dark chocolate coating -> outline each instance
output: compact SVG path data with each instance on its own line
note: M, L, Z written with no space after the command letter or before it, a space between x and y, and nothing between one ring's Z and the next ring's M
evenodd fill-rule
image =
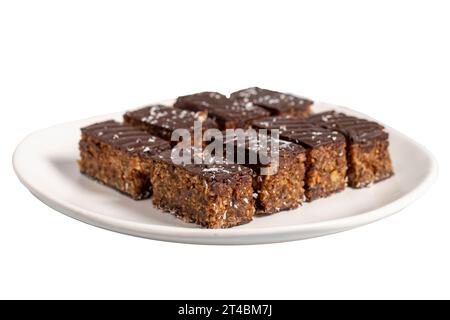
M307 148L316 147L324 145L337 143L340 142L345 142L344 136L337 131L321 127L302 119L277 117L270 117L251 122L255 128L264 129L280 129L280 138L286 140L299 144Z
M188 111L161 105L152 105L134 111L130 111L125 114L123 118L128 118L137 122L141 122L149 125L171 131L181 128L193 130L194 121L198 120L203 122L202 125L204 129L215 128L216 126L215 122L207 118L205 113Z
M311 100L290 94L254 87L253 87L237 91L231 94L231 98L239 100L245 103L249 103L249 102L262 107L270 111L273 115L277 115L294 112L302 111L307 112L313 103Z
M224 182L229 182L239 176L252 175L252 170L246 167L236 164L218 164L214 163L208 164L195 164L191 163L185 164L175 164L173 161L171 156L172 150L166 150L157 155L153 156L153 158L181 167L193 174L201 177L209 181Z
M146 155L150 156L170 148L170 144L166 141L157 137L151 135L145 132L128 125L122 124L112 120L98 123L82 128L81 127L81 132L115 148L122 150L130 154L134 154L138 153L142 155Z
M213 92L205 91L207 92L202 92L194 94L182 96L178 97L173 107L179 107L178 105L197 107L200 104L205 106L205 107L217 105L222 105L228 103L228 98L224 95L217 92ZM194 111L199 111L198 109Z
M278 144L279 153L287 153L293 156L297 155L306 151L301 145L293 143L292 142L280 139L272 139L269 133L265 142L258 141L255 136L252 138L246 137L245 141L239 141L235 135L231 135L225 136L224 143L225 147L232 145L234 146L235 152L245 152L246 156L246 161L248 161L250 154L258 154L256 166L262 165L267 165L269 160L272 155L274 150L272 146L272 142L276 141Z
M235 99L230 99L220 93L212 92L203 92L195 94L179 97L175 103L174 107L187 110L196 111L207 111L209 117L215 119L222 129L230 127L245 127L251 120L271 115L268 111L251 103Z
M384 140L388 139L388 133L384 131L384 127L381 125L375 122L351 116L333 111L328 111L310 116L307 120L322 127L338 131L345 135L349 143L361 143L363 144L371 140L378 139Z

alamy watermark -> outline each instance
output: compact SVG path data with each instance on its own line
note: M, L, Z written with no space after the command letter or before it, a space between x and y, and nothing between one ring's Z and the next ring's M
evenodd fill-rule
M227 129L223 131L211 128L203 131L202 125L202 121L195 121L193 130L183 129L178 129L174 130L171 137L171 141L177 142L176 146L172 149L171 159L176 164L223 164L260 165L260 175L270 175L274 174L278 171L280 142L279 139L279 130L275 129L271 129L269 133L267 129Z

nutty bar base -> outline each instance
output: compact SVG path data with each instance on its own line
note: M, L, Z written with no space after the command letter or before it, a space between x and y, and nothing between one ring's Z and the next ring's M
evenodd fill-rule
M349 168L347 173L349 186L355 188L361 188L366 187L372 184L386 179L390 177L394 174L393 168L388 149L389 144L388 140L377 139L363 144L350 144L348 147L348 158Z
M270 175L260 175L256 169L254 175L253 182L256 210L256 215L266 215L275 213L284 210L289 210L297 208L303 202L305 197L304 191L305 162L306 158L304 152L295 154L281 151L279 159L278 170L276 174Z
M152 173L151 180L153 187L153 195L152 200L154 205L166 211L173 213L179 218L187 222L192 222L208 228L227 228L247 223L252 220L254 213L254 202L252 198L252 182L251 171L243 167L241 172L230 171L225 167L218 169L213 166L176 165L165 160L155 160L154 169ZM222 179L216 179L215 174L217 169L217 175L226 176Z
M78 161L81 173L85 174L104 184L116 189L121 192L128 195L137 200L150 197L151 193L150 175L151 165L151 161L145 161L136 154L130 155L123 151L116 149L105 143L100 142L92 137L83 134L80 143L80 155L81 159Z
M306 198L310 201L322 197L326 197L334 193L344 190L346 186L346 177L347 165L345 149L346 147L345 143L337 143L335 144L329 144L309 149L306 162L305 191Z

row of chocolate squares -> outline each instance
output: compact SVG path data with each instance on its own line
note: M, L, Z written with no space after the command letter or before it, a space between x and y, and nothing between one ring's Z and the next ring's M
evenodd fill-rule
M204 92L178 97L173 106L152 105L133 111L126 112L123 117L125 123L134 126L163 139L170 141L174 131L178 129L186 129L192 133L195 120L201 120L203 132L212 128L218 128L224 130L230 128L251 128L272 130L277 128L282 139L298 144L309 150L329 144L338 144L344 137L348 146L345 153L349 169L347 173L348 183L351 187L359 188L384 179L392 175L393 171L388 148L388 135L383 126L375 122L332 111L314 114L312 109L313 101L293 95L254 87L233 92L229 98L217 92Z
M344 189L347 184L352 187L359 188L392 176L393 171L388 149L388 135L380 124L334 112L328 112L312 115L306 119L275 117L259 119L252 122L254 128L280 129L281 138L288 142L281 145L276 175L261 174L268 165L259 163L245 166L230 164L179 165L172 161L172 152L168 142L145 131L141 127L109 121L93 125L82 129L80 170L84 173L137 199L146 198L153 192L153 201L155 205L184 219L211 228L221 228L234 226L250 221L254 214L268 214L298 207L305 198L309 201L335 193Z
M228 97L217 92L204 92L178 97L173 106L153 105L125 113L124 118L126 122L140 127L153 134L165 139L169 139L173 130L182 128L192 130L194 121L198 120L203 121L202 126L204 130L211 128L218 128L222 130L230 128L248 128L254 120L271 116L278 116L300 118L304 118L310 115L313 102L312 100L289 94L261 88L253 87L234 92Z

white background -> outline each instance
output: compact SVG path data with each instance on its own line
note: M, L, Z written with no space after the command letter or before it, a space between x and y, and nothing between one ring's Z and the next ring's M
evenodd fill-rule
M0 241L0 298L369 298L450 298L450 241L449 176L450 41L450 7L447 1L270 1L0 1L0 106L1 110ZM281 244L236 247L200 246L159 242L122 235L89 226L53 211L36 199L19 183L12 170L11 157L15 147L29 132L55 124L121 110L201 90L229 91L253 85L293 92L320 100L347 106L369 114L426 145L436 156L440 165L440 175L436 184L419 200L397 215L364 227L327 237Z

